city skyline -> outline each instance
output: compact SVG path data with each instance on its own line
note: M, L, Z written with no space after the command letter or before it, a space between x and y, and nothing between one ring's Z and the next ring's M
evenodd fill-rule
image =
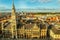
M29 3L29 2L31 1L26 0L26 2L21 0L19 1L15 0L16 1L11 0L13 1L9 0L11 1L6 0L8 1L1 1L0 2L4 2L2 3L7 5L3 5L2 4L0 11L1 9L6 12L2 12L1 10L0 15L0 39L3 40L21 40L19 39L24 40L60 40L60 9L57 8L59 8L59 4L58 7L56 3L56 5L53 5L55 3L52 3L52 6L51 4L49 4L51 8L51 6L53 7L51 9L47 9L45 8L50 8L46 5L46 7L45 6L41 8L41 7L42 4L44 3L46 4L51 1L52 0L42 0L44 1L40 0L41 1L38 0L39 3L41 3L39 2L43 3L40 5L39 4L40 7L38 8L37 4L35 5L34 3L34 5ZM32 2L31 0L32 3L37 2L37 0L33 0ZM48 11L52 11L50 12L48 14ZM20 4L17 4L18 2ZM11 10L10 11L10 12L7 11ZM8 5L8 3L9 1L9 4ZM10 5L11 6L7 6L9 5ZM27 8L27 13L26 11ZM32 9L31 11L29 10ZM15 2L17 1L17 3ZM27 1L28 3L26 3ZM5 8L6 6L6 10ZM31 9L28 9L29 8ZM43 10L45 11L42 11ZM53 11L54 10L56 11ZM18 11L20 12L17 12Z
M15 8L18 9L23 8L24 9L35 8L33 9L38 8L43 8L41 9L45 8L49 9L49 8L53 9L51 8L58 9L60 8L60 2L59 4L60 1L58 0L14 0ZM0 9L11 9L12 7L12 0L0 0ZM17 4L18 4L18 5L17 6Z

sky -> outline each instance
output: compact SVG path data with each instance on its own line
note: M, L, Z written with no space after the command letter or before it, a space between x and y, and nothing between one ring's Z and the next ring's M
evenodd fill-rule
M39 8L37 9L42 8L42 9L45 8L54 9L52 8L57 9L59 9L60 7L60 0L14 0L15 7L16 9L25 8L23 9L31 8L35 8L33 9ZM0 0L0 9L11 9L12 7L12 0Z

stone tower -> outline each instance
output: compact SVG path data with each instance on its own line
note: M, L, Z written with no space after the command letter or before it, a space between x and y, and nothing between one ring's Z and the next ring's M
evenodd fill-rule
M16 23L16 15L15 11L14 0L12 0L13 4L12 2L12 9L11 18L11 22L12 34L12 38L17 38L17 33L16 26L17 28Z

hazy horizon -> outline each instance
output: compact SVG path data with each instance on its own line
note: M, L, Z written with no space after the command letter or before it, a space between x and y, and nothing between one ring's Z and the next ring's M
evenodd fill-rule
M16 12L23 12L21 11L26 12L60 12L60 9L40 9L42 8L38 9L24 9L20 8L22 9L16 9ZM11 9L0 9L0 12L11 12L13 10Z

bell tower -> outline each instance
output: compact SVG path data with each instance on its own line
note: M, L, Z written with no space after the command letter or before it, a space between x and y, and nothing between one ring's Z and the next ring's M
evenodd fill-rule
M16 26L17 28L16 23L16 15L14 3L14 0L12 0L12 8L11 19L11 24L12 34L12 38L17 38L17 29Z

